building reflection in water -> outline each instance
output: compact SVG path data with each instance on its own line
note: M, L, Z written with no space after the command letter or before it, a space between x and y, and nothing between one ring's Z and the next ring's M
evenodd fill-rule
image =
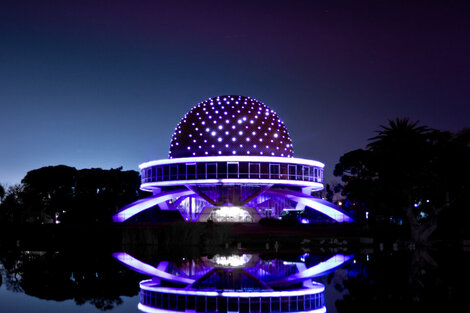
M216 255L212 257L202 257L198 260L184 260L180 265L173 262L161 261L155 266L143 262L124 252L113 253L115 258L133 270L152 277L140 282L140 301L138 308L144 312L326 312L324 296L325 285L312 280L312 278L325 275L341 266L351 259L352 255L337 254L313 265L309 261L309 255L305 254L298 259L290 262L277 259L266 260L262 259L256 254Z

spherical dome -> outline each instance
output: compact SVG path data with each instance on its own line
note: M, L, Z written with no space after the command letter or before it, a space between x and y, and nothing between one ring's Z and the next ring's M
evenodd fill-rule
M175 158L201 156L251 155L262 156L293 157L293 150L291 138L283 122L276 113L264 104L253 98L233 95L231 96L222 96L206 100L193 107L182 119L175 130L170 145L169 158Z

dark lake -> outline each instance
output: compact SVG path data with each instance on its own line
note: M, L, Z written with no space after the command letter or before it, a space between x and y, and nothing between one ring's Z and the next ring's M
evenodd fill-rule
M463 312L458 305L468 306L470 273L470 252L463 249L419 249L382 246L352 249L347 247L304 247L300 249L290 249L281 245L257 250L249 250L242 247L232 247L224 249L200 250L193 248L161 251L153 246L135 246L119 251L113 251L106 247L102 249L92 249L67 247L63 249L46 251L34 250L3 249L0 253L0 312L142 312L234 312L445 312Z

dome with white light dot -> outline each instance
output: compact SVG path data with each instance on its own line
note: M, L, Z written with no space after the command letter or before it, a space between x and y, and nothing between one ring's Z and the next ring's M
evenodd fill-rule
M261 156L293 157L292 141L284 123L274 111L259 101L249 97L228 95L208 99L193 107L182 119L176 128L171 141L169 153L169 158L208 156L248 155Z

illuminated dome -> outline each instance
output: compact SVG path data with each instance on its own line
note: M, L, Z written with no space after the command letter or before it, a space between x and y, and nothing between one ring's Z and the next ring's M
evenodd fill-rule
M283 122L275 112L266 105L255 99L248 97L230 95L211 98L200 103L191 109L182 119L176 128L171 141L169 153L169 158L178 158L200 156L214 156L243 155L289 157L293 157L292 141Z
M112 217L115 222L123 222L129 219L136 221L149 219L142 212L157 207L159 211L178 211L183 220L197 222L257 222L263 218L281 218L291 211L298 213L316 211L338 222L349 222L353 220L341 208L310 194L323 189L323 163L313 160L293 157L292 141L284 124L275 112L259 101L248 97L226 95L206 100L193 107L182 119L175 130L170 145L169 158L148 161L139 165L141 172L141 190L151 192L152 196L138 200L123 208ZM303 218L301 223L310 223L309 219Z

